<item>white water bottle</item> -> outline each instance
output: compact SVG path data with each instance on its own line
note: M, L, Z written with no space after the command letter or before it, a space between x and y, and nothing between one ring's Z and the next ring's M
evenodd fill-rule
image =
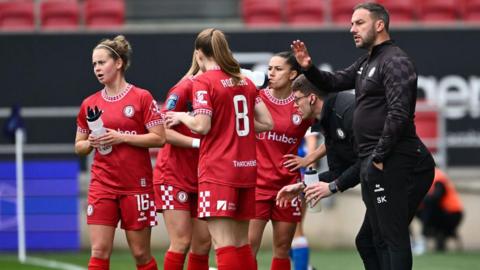
M318 176L316 170L312 168L307 168L307 169L304 174L304 182L306 186L310 186L311 185L319 182ZM321 202L319 200L315 206L311 206L311 202L308 204L307 209L310 212L320 212L322 208L321 206Z
M95 106L95 108L93 111L89 106L87 109L87 123L91 132L91 133L94 137L98 137L103 135L107 132L103 125L103 122L101 118L102 111L100 110ZM112 146L101 146L97 148L97 150L100 154L105 155L109 154L112 150Z
M258 71L254 71L247 69L243 69L242 67L241 71L242 75L246 76L248 78L254 83L257 88L260 88L264 86L267 79L266 73Z

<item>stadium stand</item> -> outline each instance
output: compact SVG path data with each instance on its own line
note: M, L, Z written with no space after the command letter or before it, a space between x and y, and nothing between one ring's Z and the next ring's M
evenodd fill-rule
M30 1L25 0L23 1L6 1L0 4L0 29L5 30L21 31L24 30L33 30L35 27L34 2L30 0Z
M338 24L350 24L352 14L353 10L353 7L360 3L362 3L365 1L357 0L331 0L331 14L332 22Z
M283 18L283 13L282 2L279 0L265 0L261 1L251 0L243 0L241 3L242 15L243 19L247 26L278 26L282 24Z
M480 0L464 0L464 2L462 8L461 18L466 22L475 22L480 23Z
M325 0L287 0L287 7L286 14L287 22L292 25L319 25L325 22Z
M43 29L74 29L78 28L79 24L80 12L79 3L74 0L45 0L41 2L41 25Z
M123 26L125 22L125 1L121 0L86 0L85 5L85 23L87 28L114 28Z
M441 22L455 22L458 18L461 8L461 4L459 4L459 1L453 0L425 0L421 1L420 0L419 19L420 21L432 23Z
M402 24L409 23L413 22L416 18L416 3L412 0L379 0L378 2L386 7L390 14L390 19L392 23L398 23Z

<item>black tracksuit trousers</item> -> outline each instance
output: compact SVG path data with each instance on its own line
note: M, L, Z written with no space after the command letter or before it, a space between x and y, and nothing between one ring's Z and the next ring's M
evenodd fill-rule
M409 231L409 225L415 214L419 205L433 182L435 164L431 155L420 140L416 140L404 143L396 149L401 149L390 154L383 164L383 171L375 168L369 156L363 159L360 173L362 192L362 197L367 209L362 226L356 238L356 245L364 264L366 270L412 270L412 258Z

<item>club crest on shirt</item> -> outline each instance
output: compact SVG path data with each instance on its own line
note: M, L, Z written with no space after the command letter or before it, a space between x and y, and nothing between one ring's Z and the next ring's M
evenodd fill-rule
M179 96L175 94L171 94L168 98L166 102L166 108L167 110L171 110L175 109L176 106L178 101Z
M372 77L375 72L376 68L377 67L372 67L374 68L371 68L368 74L368 77Z
M93 210L93 205L89 204L87 207L87 215L90 216L93 214L94 208Z
M205 90L198 90L198 92L197 90L195 94L196 96L196 102L200 104L207 104L207 100L205 100L205 96L207 93L207 91Z
M126 117L130 118L134 116L135 112L134 107L132 105L128 105L124 107L123 112Z
M296 125L300 125L302 121L302 117L298 114L293 114L292 117L292 123Z
M336 130L338 136L340 139L344 139L345 138L345 134L343 130L339 128Z
M187 193L183 191L179 191L176 196L177 200L182 203L184 203L188 201L188 195Z

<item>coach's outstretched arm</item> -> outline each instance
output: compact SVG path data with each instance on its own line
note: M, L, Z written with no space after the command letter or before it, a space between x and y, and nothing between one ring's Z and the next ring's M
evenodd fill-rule
M320 91L331 92L336 92L353 89L355 88L355 81L357 72L360 68L361 64L366 56L360 58L350 66L344 69L333 72L329 72L320 70L313 64L312 59L308 52L307 47L301 40L296 40L292 42L291 47L297 61L302 68L304 74L310 82L314 84Z

